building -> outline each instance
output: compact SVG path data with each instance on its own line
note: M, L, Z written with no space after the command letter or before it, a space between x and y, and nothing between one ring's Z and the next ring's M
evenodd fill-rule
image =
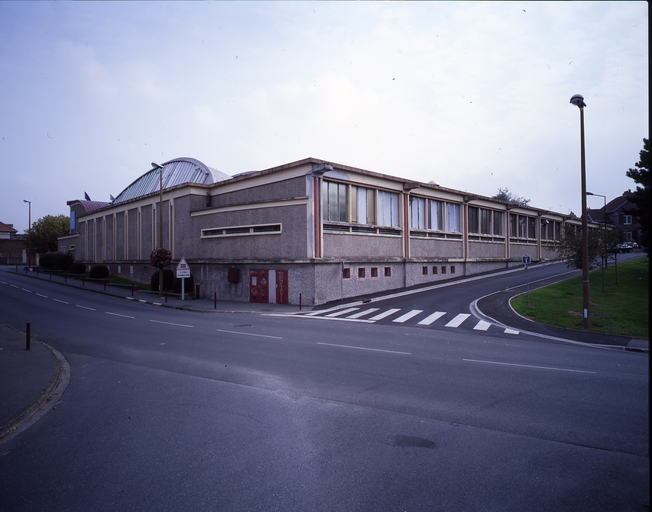
M589 221L610 226L622 233L622 237L621 242L631 241L636 242L642 246L647 246L647 240L644 239L642 227L635 213L636 208L636 204L631 201L632 192L628 190L621 195L613 199L601 208L597 209L589 209L587 213Z
M0 221L0 264L22 264L26 262L26 258L27 240L25 235L20 235L13 226L13 224L6 224Z
M522 265L522 257L529 256L533 262L557 259L555 247L566 225L581 226L581 219L527 206L518 206L493 199L312 158L308 158L269 169L243 173L231 177L190 158L178 158L149 170L108 204L97 205L83 200L68 201L71 211L71 234L59 239L60 252L72 251L77 262L107 265L112 273L148 284L155 270L149 262L150 251L161 246L171 251L175 262L185 257L202 297L241 301L315 304Z

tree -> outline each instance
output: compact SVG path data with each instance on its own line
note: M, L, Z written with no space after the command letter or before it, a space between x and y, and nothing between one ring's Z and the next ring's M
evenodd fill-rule
M41 218L32 224L31 229L25 230L25 234L32 237L30 242L32 250L39 252L44 251L48 252L53 251L57 251L58 247L58 237L69 234L70 222L69 217L62 214L57 216L47 215Z
M560 258L564 260L569 268L578 269L582 269L582 243L581 228L579 229L569 226L565 230L557 248ZM589 229L589 267L591 267L595 261L606 248L610 247L611 239L613 236L613 230L608 230L607 234L608 240L604 238L604 230L600 229Z
M514 204L520 206L526 206L530 201L530 199L526 199L511 193L507 188L499 188L497 194L491 198Z
M640 153L640 160L635 164L635 168L631 168L627 171L626 175L637 183L636 191L627 198L636 205L636 209L632 213L637 217L641 227L643 238L640 242L647 247L649 257L649 204L650 182L650 168L649 145L649 139L643 138L644 146Z

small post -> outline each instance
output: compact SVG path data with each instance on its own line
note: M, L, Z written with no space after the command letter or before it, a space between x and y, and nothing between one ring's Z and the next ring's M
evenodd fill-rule
M217 294L218 293L214 292L214 309L217 309Z
M185 278L181 278L182 284L181 296L181 300L184 301L185 299Z
M103 281L104 287L103 285L104 291L106 291L106 284L107 282L105 278Z
M196 300L200 299L200 286L201 285L197 284L195 286L195 298Z
M302 309L302 295L300 292L299 297L299 305L301 311Z
M67 283L67 273L64 273L64 282Z
M85 276L82 275L82 286L85 286Z
M168 292L167 288L164 288L165 296L165 302L167 305L168 299Z
M134 285L132 282L131 287L131 295L133 298L134 294Z
M37 277L38 277L39 273L39 270L37 266L36 269L35 269Z
M31 340L31 325L28 321L28 323L26 323L26 350L30 350Z
M52 270L51 272L50 270L49 275L50 281L52 278Z

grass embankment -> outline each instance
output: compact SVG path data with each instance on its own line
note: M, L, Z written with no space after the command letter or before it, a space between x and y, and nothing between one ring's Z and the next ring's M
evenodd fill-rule
M602 290L602 272L599 268L590 272L590 332L604 333L642 338L649 338L649 258L646 256L618 263L617 274L618 285L616 287L616 270L613 264L604 271L604 294ZM581 275L552 285L530 291L530 305L527 304L527 294L520 295L511 301L512 306L519 314L538 322L562 327L582 330L582 286Z

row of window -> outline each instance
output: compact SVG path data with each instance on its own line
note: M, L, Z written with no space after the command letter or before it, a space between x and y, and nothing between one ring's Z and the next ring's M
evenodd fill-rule
M351 276L351 269L347 267L342 269L342 277L345 279L349 279ZM358 278L366 278L366 267L358 267ZM374 278L378 278L378 267L370 267L370 277ZM384 267L384 277L391 277L392 273L391 272L391 267Z
M324 221L383 226L398 228L400 224L399 205L400 197L397 193L323 180L322 185L322 217ZM462 233L462 204L413 196L409 197L409 211L410 229L415 230L427 230L445 233ZM468 232L486 236L505 237L505 212L473 206L468 206ZM536 239L538 217L515 214L509 214L509 238ZM541 226L542 240L559 240L561 236L561 222L543 220ZM337 230L337 225L330 225L329 230Z

